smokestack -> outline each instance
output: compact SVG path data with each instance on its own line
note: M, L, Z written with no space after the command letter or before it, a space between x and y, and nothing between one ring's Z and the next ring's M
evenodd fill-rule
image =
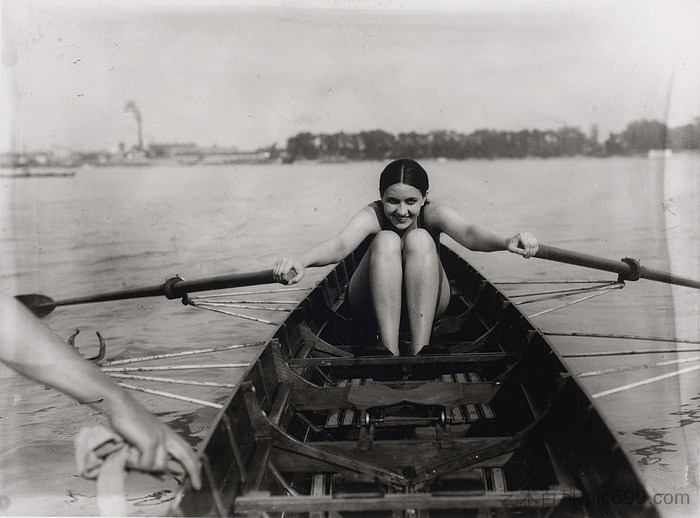
M138 150L143 150L142 124L141 119L141 114L135 103L130 101L125 105L124 111L128 113L133 113L137 123L138 135Z

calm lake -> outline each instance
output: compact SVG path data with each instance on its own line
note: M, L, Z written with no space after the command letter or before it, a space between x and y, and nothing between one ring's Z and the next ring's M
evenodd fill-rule
M164 166L80 169L73 178L0 178L0 289L7 294L44 293L56 300L135 287L158 285L177 273L187 279L270 268L279 256L297 254L340 229L357 210L378 197L378 177L384 164L379 162L331 164L299 163L288 165ZM639 158L460 161L425 161L431 182L429 197L454 208L466 218L509 235L524 229L532 231L542 243L613 259L636 257L643 265L698 279L700 154L682 154L663 161ZM98 419L93 410L0 368L0 481L1 515L95 514L92 483L77 479L72 462L72 437L84 422ZM700 377L696 371L595 400L641 471L651 493L690 493L691 504L662 506L668 516L694 516L698 508L698 443L700 435ZM87 356L95 353L97 330L107 339L107 360L264 340L275 330L273 326L196 310L162 298L61 307L44 320L65 338L81 328L76 343ZM596 333L699 341L698 294L693 290L640 280L616 292L532 319L547 333ZM561 354L678 348L696 351L566 359L573 372L697 357L697 344L634 340L551 336L551 341ZM493 281L614 279L615 275L501 253L488 254L463 251L466 258ZM216 411L140 393L135 396L196 444L205 436ZM670 372L695 363L687 363L581 379L592 394ZM236 381L240 374L228 368L188 374L192 379ZM226 399L227 389L187 389L191 396L219 403ZM150 515L164 499L140 499L137 512ZM325 274L326 269L310 270L301 286L311 286ZM235 359L250 360L256 351L255 347L237 351ZM556 304L551 301L525 307L529 315ZM200 360L203 364L233 357L219 353ZM534 289L508 285L510 292ZM303 291L284 296L302 299Z

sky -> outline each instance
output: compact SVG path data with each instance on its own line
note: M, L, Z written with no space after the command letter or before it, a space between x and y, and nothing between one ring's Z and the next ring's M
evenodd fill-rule
M478 129L508 130L555 129L568 124L588 133L595 123L602 139L639 119L657 119L673 127L691 123L700 115L700 4L697 0L490 0L435 1L407 0L289 0L285 1L143 0L0 0L2 63L0 78L0 152L44 150L63 146L76 150L113 150L138 143L135 116L123 108L132 101L142 116L144 143L194 143L201 146L231 146L246 151L273 144L284 147L288 138L301 132L330 133L380 129L393 133L446 129L468 134Z

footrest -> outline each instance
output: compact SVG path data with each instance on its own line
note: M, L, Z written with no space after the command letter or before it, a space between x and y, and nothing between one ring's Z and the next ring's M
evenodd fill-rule
M326 383L322 389L297 389L291 400L298 410L328 410L325 426L331 428L354 425L360 412L373 408L386 408L403 404L438 407L442 407L456 424L472 422L482 418L494 418L489 404L499 389L499 385L481 380L478 375L471 373L446 375L441 379L425 382L401 382L391 385L374 381L370 378L340 379L335 386L332 382Z
M492 409L488 403L482 404L468 404L459 406L452 409L452 415L454 422L458 424L463 423L468 423L476 421L480 419L492 419L495 417ZM442 375L442 381L448 383L479 383L484 382L478 373L470 372L465 373L447 374Z
M417 387L407 389L401 388L397 389L381 384L360 385L351 387L348 396L348 402L361 411L375 407L386 407L406 403L451 407L457 405L463 398L462 385L455 383L435 383L429 382Z
M347 409L335 409L330 411L326 420L326 427L331 428L337 428L340 426L351 426L354 422L356 411L349 408ZM364 379L355 378L351 380L343 379L339 380L337 385L338 387L357 386L363 383L372 383L372 378Z

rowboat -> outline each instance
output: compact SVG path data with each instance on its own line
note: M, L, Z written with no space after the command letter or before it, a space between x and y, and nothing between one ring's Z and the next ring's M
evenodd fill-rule
M432 354L394 357L363 355L365 348L377 344L376 327L351 318L345 299L346 288L369 243L365 243L333 268L280 323L229 311L244 306L240 300L226 304L215 294L192 298L190 294L274 282L271 270L233 274L188 281L176 276L162 284L55 301L40 293L16 296L40 318L62 306L146 297L163 296L193 306L276 325L252 363L234 366L247 368L240 384L226 385L232 392L223 404L127 385L120 386L220 409L210 432L198 449L202 460L204 486L196 492L186 477L180 485L168 514L188 516L506 516L659 516L659 512L641 480L635 463L617 440L595 400L568 370L546 335L521 312L519 305L453 250L441 243L440 255L451 285L451 301L445 314L435 323L431 339ZM619 274L617 280L591 291L603 293L642 278L699 289L700 282L643 266L628 257L619 262L540 244L536 257ZM218 348L133 358L128 362L204 353ZM119 359L101 366L115 376L113 365L127 362ZM157 379L163 382L191 383L183 380Z
M362 356L363 347L376 343L376 330L369 324L352 320L344 300L345 289L368 244L364 244L340 263L305 297L276 330L221 409L212 430L200 449L205 486L196 492L186 479L173 503L172 514L186 516L510 516L657 516L634 465L618 442L595 403L568 371L544 334L504 294L455 252L441 244L441 257L451 284L451 301L446 314L435 323L431 344L444 347L439 354L394 357ZM614 267L625 271L636 267L623 261Z

